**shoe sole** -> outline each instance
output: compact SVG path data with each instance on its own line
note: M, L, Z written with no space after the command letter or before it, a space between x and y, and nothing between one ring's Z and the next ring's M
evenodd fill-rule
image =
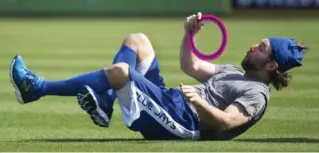
M109 119L107 115L102 110L99 106L96 98L93 91L89 86L85 86L85 87L87 91L86 95L83 96L82 94L80 95L86 98L88 97L86 96L91 96L92 99L93 97L94 103L91 102L93 101L88 101L89 106L94 106L89 108L88 108L85 106L80 104L81 108L85 111L90 115L91 119L94 123L95 124L102 127L108 127L109 125ZM101 123L95 120L103 120L106 124ZM90 95L87 95L88 94Z
M25 104L24 100L23 99L20 91L18 87L13 78L13 67L15 63L16 59L16 56L11 63L10 70L10 75L9 73L10 77L10 81L15 89L15 94L17 99L20 104Z

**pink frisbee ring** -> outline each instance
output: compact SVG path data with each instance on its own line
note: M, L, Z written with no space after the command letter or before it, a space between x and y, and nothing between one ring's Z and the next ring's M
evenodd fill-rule
M202 23L207 21L214 22L218 26L221 31L222 35L222 42L219 47L218 50L210 54L206 54L197 49L195 45L195 35L193 31L191 29L188 33L188 46L195 56L203 60L214 60L220 57L225 50L228 42L228 35L227 30L223 22L217 17L213 15L208 14L204 14L200 20L198 20L198 24L202 24Z

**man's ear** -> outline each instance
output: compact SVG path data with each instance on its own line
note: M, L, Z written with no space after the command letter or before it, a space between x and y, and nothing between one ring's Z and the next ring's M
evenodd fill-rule
M274 61L270 61L267 65L267 70L270 71L274 71L278 69L278 64Z

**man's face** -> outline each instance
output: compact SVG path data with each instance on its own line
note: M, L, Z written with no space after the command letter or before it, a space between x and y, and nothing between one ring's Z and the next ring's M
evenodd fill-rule
M270 59L271 52L271 48L270 43L268 39L264 39L258 44L252 45L246 55L242 61L241 65L245 71L260 71L267 68L268 63L272 62Z

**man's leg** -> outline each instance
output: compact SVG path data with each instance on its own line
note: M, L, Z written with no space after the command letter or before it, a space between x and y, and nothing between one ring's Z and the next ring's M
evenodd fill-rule
M41 97L48 95L67 96L75 96L81 88L84 93L88 92L84 86L88 86L94 89L94 91L103 96L100 101L105 101L102 103L96 103L100 105L93 106L81 104L81 107L85 110L92 110L92 108L100 108L101 106L110 119L113 111L113 104L115 99L115 95L112 89L110 89L104 75L104 69L79 75L69 79L60 81L48 81L35 75L32 71L28 70L21 57L17 55L14 59L11 65L11 72L10 70L11 81L15 88L18 101L22 104L28 103L37 100ZM144 34L139 33L135 34L131 34L124 39L123 44L114 59L112 63L124 62L131 66L129 67L135 68L142 74L159 85L163 85L162 77L158 75L154 75L148 71L151 68L153 72L155 71L159 71L153 48L148 38ZM84 99L83 94L79 93L78 99ZM87 112L91 115L91 111ZM136 66L136 62L139 64ZM99 100L99 97L95 98Z
M158 86L164 87L163 79L160 75L159 70L159 64L157 59L155 55L155 52L152 45L150 40L149 39L145 34L141 33L134 33L136 34L131 34L127 36L124 40L120 50L115 57L113 61L113 65L114 64L122 62L127 63L130 67L134 69L139 73L145 76L145 78L156 84ZM135 59L137 60L132 60Z
M141 33L137 33L128 35L124 40L122 45L119 51L114 58L113 63L114 64L122 62L127 63L130 67L134 69L139 73L145 76L149 80L157 85L157 86L164 87L163 78L160 76L158 62L155 56L155 53L151 43L147 36ZM106 93L97 93L93 87L88 86L84 86L79 92L77 98L78 98L78 102L83 110L84 110L88 113L95 124L104 127L108 127L112 116L113 110L113 105L115 97L115 93L112 88ZM111 96L106 96L104 95L112 95L112 99L107 98Z
M85 85L89 85L97 91L105 91L109 89L107 79L105 78L104 69L80 75L70 79L61 81L48 81L38 76L27 68L22 59L21 56L15 56L11 64L10 71L10 78L13 85L14 86L18 101L22 104L24 104L35 101L42 97L46 95L71 96L75 96L80 88Z
M105 83L104 70L102 69L95 71L79 75L69 79L60 81L49 81L37 76L31 71L27 68L20 56L16 56L13 60L11 64L10 76L13 84L16 89L16 92L18 96L19 102L23 104L37 100L41 97L48 95L67 96L76 96L79 89L86 85L90 86L92 88L97 92L102 93L108 90L109 88ZM113 63L124 62L128 64L132 67L136 67L136 62L142 61L146 58L155 54L149 40L144 34L131 34L124 39L123 45L118 53L114 59Z
M145 138L150 139L198 139L199 135L197 122L197 118L192 111L186 104L182 95L177 89L164 89L156 85L134 70L124 63L119 63L109 67L106 72L106 75L110 83L110 87L116 91L122 113L122 117L126 125L132 130L141 132Z
M81 87L87 85L94 89L97 92L103 94L108 89L108 87L97 85L102 82L99 80L94 81L94 77L95 78L100 75L103 70L99 70L99 71L91 73L84 74L64 81L52 81L54 82L48 81L44 82L44 88L43 95L47 95L70 96L75 96ZM154 55L154 51L150 42L144 34L138 33L136 34L131 34L127 36L124 40L120 49L113 60L113 64L121 62L127 63L131 67L135 69L137 63L144 60L150 56ZM109 95L112 96L113 102L116 95Z
M119 63L124 62L122 63L127 63L130 67L134 69L141 74L144 75L154 82L156 78L161 78L160 76L156 77L154 76L156 75L149 75L152 74L148 71L155 71L157 68L159 71L157 61L155 57L155 53L152 45L150 41L146 35L142 33L133 33L135 34L131 34L124 38L122 45L119 51L115 56L113 60L113 64ZM100 104L103 110L109 111L113 111L113 106L116 95L115 95L113 90L111 88L106 94L111 94L112 98L112 100L104 98L105 100ZM100 93L100 95L105 95L105 94L106 93ZM84 92L89 91L89 90L84 89ZM159 85L161 85L159 81L157 81ZM108 114L112 114L113 113L107 112ZM96 91L94 88L92 89Z

